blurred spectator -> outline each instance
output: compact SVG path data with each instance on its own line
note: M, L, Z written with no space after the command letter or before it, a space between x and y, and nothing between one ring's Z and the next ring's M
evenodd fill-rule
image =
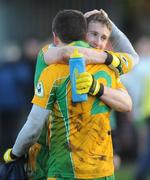
M40 43L39 43L38 39L34 38L30 38L26 40L23 44L23 53L22 60L26 62L26 64L30 67L31 71L31 76L30 83L26 92L26 98L27 102L30 102L34 94L34 77L36 61L37 55L39 51L40 47ZM31 108L31 103L29 107L29 104L26 110L27 111L29 112Z
M117 125L117 129L116 134L117 134L119 150L119 154L122 160L124 161L135 160L135 159L137 155L137 135L136 130L134 126L132 114L131 112L116 112Z
M135 174L135 180L146 180L148 176L149 174L150 176L150 92L150 42L150 38L148 37L141 37L137 43L137 52L139 53L140 57L140 64L130 73L124 77L124 81L133 100L133 116L138 128L137 127L138 133L138 146L139 144L138 155L137 166Z
M29 85L32 78L31 68L29 66L22 58L21 60L21 51L18 45L14 43L9 43L5 46L4 50L4 54L2 62L0 65L0 80L1 84L0 89L0 150L1 156L5 150L9 147L13 147L12 146L21 126L22 126L23 122L22 123L23 118L22 116L24 111L27 107L28 104L26 98L26 91L30 85Z
M113 145L114 159L114 163L115 171L119 170L121 163L121 159L119 155L120 153L120 145L118 139L118 135L117 131L118 127L117 126L116 111L112 110L110 118L110 120L112 131L112 139Z

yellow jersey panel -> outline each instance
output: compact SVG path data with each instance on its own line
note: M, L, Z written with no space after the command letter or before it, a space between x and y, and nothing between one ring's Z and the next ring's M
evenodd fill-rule
M48 177L53 177L57 176L77 178L97 178L101 177L110 176L114 173L113 158L113 152L111 135L110 118L110 113L111 109L97 98L92 96L88 96L88 100L86 102L76 103L72 103L72 97L70 80L69 73L69 66L67 65L54 64L47 67L42 73L39 79L32 102L37 105L51 110L53 116L50 128L51 135L50 140L50 149L48 163ZM86 68L89 73L93 74L96 79L104 84L109 87L116 88L124 88L120 81L116 77L115 73L105 65L88 65Z

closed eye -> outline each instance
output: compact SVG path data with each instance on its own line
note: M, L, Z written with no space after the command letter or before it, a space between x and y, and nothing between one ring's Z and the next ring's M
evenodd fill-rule
M104 35L100 38L105 41L106 40L108 39L106 35Z
M93 31L91 32L90 33L94 36L98 36L98 33Z

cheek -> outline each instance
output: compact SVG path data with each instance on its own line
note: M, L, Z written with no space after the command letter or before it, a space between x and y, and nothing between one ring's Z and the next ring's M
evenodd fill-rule
M107 44L107 40L102 40L98 43L100 44L102 49L105 48L106 44Z
M103 44L104 49L105 48L107 44L108 41L105 41Z
M87 40L88 42L92 42L94 39L94 37L92 35L88 34L87 36Z

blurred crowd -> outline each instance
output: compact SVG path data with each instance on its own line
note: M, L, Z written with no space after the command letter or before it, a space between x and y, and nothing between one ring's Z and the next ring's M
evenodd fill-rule
M40 42L36 39L32 38L25 41L22 47L17 44L18 43L13 42L9 42L4 45L0 59L0 116L0 155L2 155L5 150L13 145L17 135L25 121L28 113L29 113L31 106L31 101L34 91L33 84L35 64L36 64L36 57L40 47Z
M138 53L140 57L140 63L129 73L121 77L122 81L128 90L132 98L133 102L133 108L132 112L127 113L123 113L113 112L112 118L113 134L114 139L113 140L115 148L115 153L119 155L123 161L126 159L130 161L135 160L137 165L135 173L135 180L140 180L146 178L150 173L150 37L142 37L138 39L135 45L135 48ZM17 135L25 121L31 107L31 102L34 91L34 73L37 55L39 50L42 46L41 42L38 39L32 38L25 41L22 47L12 41L3 46L3 52L0 57L0 154L1 157L3 153L8 147L12 147ZM119 164L120 160L116 159Z
M140 63L129 73L121 77L124 84L128 90L132 98L133 102L133 109L130 116L129 116L128 120L130 126L128 130L124 133L125 132L121 132L128 143L131 141L130 145L130 149L132 153L132 156L135 152L136 164L135 180L141 180L150 179L150 37L143 36L136 42L135 47L136 50L140 57ZM133 136L130 140L129 138L129 134ZM130 132L129 129L133 129ZM129 157L129 154L126 155ZM134 134L133 132L134 129Z

